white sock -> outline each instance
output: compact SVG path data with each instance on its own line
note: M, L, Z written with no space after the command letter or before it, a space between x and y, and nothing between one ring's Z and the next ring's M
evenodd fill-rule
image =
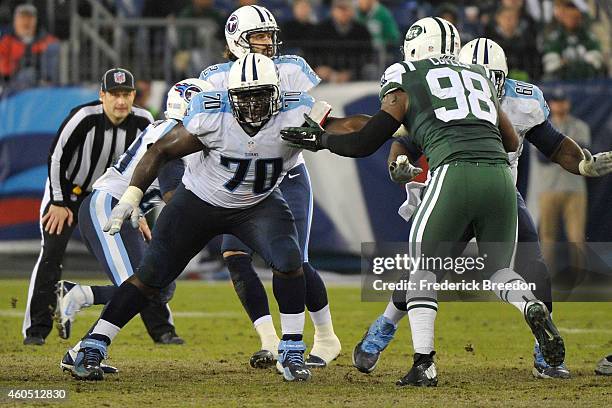
M86 285L79 285L81 288L84 295L84 299L85 305L82 306L90 306L94 304L94 295L92 290L90 286Z
M81 347L80 348L81 344L81 341L80 341L78 342L77 342L75 346L72 349L72 351L77 352L79 351Z
M495 290L494 293L502 300L513 305L523 314L525 306L528 301L536 299L535 295L528 288L523 290ZM502 284L518 282L526 283L526 281L512 269L507 268L498 271L490 277L490 281L497 284Z
M408 313L412 335L413 346L415 353L428 354L434 350L434 327L437 310L424 307L415 307L411 309L409 308Z
M282 333L283 335L288 334L298 334L302 336L305 322L305 312L295 314L286 314L280 313Z
M260 338L261 344L261 349L270 351L276 355L278 347L278 344L280 340L276 333L273 321L270 315L266 315L258 319L253 323L256 330Z
M332 320L329 305L329 303L322 308L318 311L314 312L309 311L310 317L315 327L325 325L332 322Z
M100 319L90 334L99 334L103 335L107 337L112 341L121 329L110 322Z
M406 311L401 310L397 308L393 302L394 301L390 301L387 305L387 306L383 314L383 316L389 320L396 326L397 326L398 322L408 314Z

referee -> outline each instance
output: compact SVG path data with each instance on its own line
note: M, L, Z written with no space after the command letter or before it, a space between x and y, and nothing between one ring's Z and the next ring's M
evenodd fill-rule
M42 248L32 273L28 293L28 298L23 325L24 345L42 345L52 328L53 316L56 306L55 287L61 278L62 262L67 244L77 223L78 208L83 200L91 191L94 183L127 149L135 139L154 119L147 110L132 105L136 94L133 74L125 69L112 68L103 75L99 100L75 107L63 122L51 147L48 163L49 176L46 182L45 191L40 207L42 240Z

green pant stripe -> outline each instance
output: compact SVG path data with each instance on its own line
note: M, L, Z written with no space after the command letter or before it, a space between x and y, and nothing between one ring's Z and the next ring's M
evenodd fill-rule
M427 191L423 201L420 206L415 217L415 223L413 224L410 236L413 253L413 256L417 257L420 256L420 242L422 239L423 233L429 217L431 214L440 194L449 165L447 164L440 168L433 177L431 189Z

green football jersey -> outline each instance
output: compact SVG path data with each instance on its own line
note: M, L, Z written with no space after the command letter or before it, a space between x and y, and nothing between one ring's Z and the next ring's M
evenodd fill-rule
M415 62L402 62L391 65L385 72L381 81L380 99L394 89L403 89L408 95L410 108L402 122L426 156L431 169L453 161L485 162L490 163L508 162L508 156L504 149L498 125L498 113L500 109L496 89L489 79L486 70L482 66L459 63L453 56L420 60Z

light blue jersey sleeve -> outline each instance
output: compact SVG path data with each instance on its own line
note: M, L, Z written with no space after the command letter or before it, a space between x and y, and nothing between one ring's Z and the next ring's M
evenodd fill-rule
M281 94L281 112L287 112L297 110L302 111L305 113L309 113L316 100L306 92L288 91L283 91Z
M200 74L199 79L207 81L216 89L225 89L227 86L227 80L230 68L231 68L232 62L228 62L226 63L213 65L206 68Z
M183 125L188 132L198 137L202 143L206 144L206 136L217 131L220 127L224 113L231 113L230 105L226 91L210 91L198 93L190 102L186 114L183 120Z
M302 57L294 55L283 55L273 59L278 68L282 88L306 92L318 85L322 81L319 77Z
M549 108L544 98L543 92L535 85L511 79L507 79L504 86L504 100L507 100L507 103L512 106L513 110L520 112L521 116L521 121L524 126L531 128L542 123L548 119L550 112Z

